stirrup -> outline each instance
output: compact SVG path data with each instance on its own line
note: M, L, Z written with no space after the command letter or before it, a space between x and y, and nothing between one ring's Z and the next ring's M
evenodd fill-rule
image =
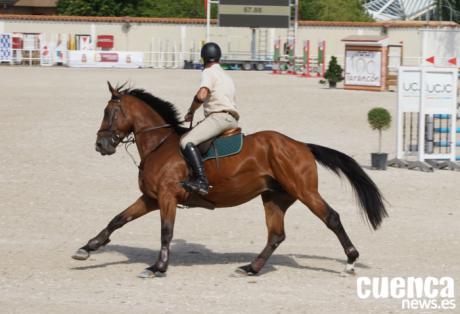
M193 181L189 179L186 180L181 182L182 187L189 192L196 192L200 194L201 195L207 195L209 192L209 188L210 188L209 184L198 179Z

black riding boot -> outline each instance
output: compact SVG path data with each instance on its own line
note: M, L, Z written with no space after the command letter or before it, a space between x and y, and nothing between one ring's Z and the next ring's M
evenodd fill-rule
M197 148L193 143L187 143L185 149L182 151L188 164L192 168L194 180L190 178L182 182L182 186L189 192L197 192L200 194L204 195L208 194L209 184L204 171L204 167L200 152Z

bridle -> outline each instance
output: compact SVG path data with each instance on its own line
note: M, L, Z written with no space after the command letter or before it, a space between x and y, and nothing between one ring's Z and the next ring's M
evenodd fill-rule
M123 142L123 141L126 136L127 135L122 135L117 132L113 127L114 127L114 123L118 118L118 113L121 112L126 119L126 115L121 106L121 99L120 97L112 96L110 103L111 102L116 103L116 107L109 111L109 125L108 127L104 129L100 129L97 133L97 135L101 135L103 133L110 133L110 136L112 140L112 144L124 143ZM104 113L107 114L107 112Z
M128 147L136 142L135 140L135 136L140 134L145 133L164 128L169 128L173 126L167 123L162 125L144 128L140 130L135 132L131 132L126 135L119 134L114 128L114 122L117 120L119 111L125 118L127 117L121 105L121 98L117 96L113 95L110 101L116 103L115 107L109 113L109 124L108 128L101 129L96 133L99 135L105 132L109 132L112 142L112 144L116 144L120 143L125 144L125 149L128 154L137 168L141 169L142 163L139 166L136 162L132 154L128 151ZM167 139L174 132L173 130L166 135L166 136L162 138L156 146L148 152L145 156L147 156L159 148Z

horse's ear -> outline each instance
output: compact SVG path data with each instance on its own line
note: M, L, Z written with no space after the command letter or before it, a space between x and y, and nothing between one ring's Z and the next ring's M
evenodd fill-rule
M107 81L108 87L109 87L109 91L110 91L112 95L116 95L117 93L116 89L114 89L109 81Z

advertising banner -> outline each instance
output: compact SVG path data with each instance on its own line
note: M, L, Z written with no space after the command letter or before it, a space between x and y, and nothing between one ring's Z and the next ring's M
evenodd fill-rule
M0 33L0 62L11 62L12 60L12 35L8 33Z
M69 51L68 56L68 65L71 67L85 67L118 68L139 68L143 66L143 52L120 52L112 51L108 52L100 51Z
M458 71L454 68L444 67L400 67L398 77L398 108L397 131L397 158L402 159L407 153L407 147L403 144L405 137L405 131L404 122L406 113L419 113L417 122L419 139L417 145L418 159L421 163L427 159L447 159L455 162L456 154L456 132L452 132L446 133L446 151L434 153L424 147L430 141L426 137L430 134L426 122L430 117L446 115L446 130L456 130L457 100L457 83Z
M81 35L77 34L76 36L75 34L76 42L76 49L79 50L92 50L94 49L91 37L90 35Z
M112 35L98 35L97 38L97 46L98 48L102 48L104 50L113 49L114 45L114 36Z
M67 34L54 34L50 35L42 34L40 37L40 65L46 65L65 64L67 61L67 53L68 38Z
M381 73L382 51L363 51L347 50L346 53L345 82L346 85L366 86L371 86L380 87L382 83L381 80Z

